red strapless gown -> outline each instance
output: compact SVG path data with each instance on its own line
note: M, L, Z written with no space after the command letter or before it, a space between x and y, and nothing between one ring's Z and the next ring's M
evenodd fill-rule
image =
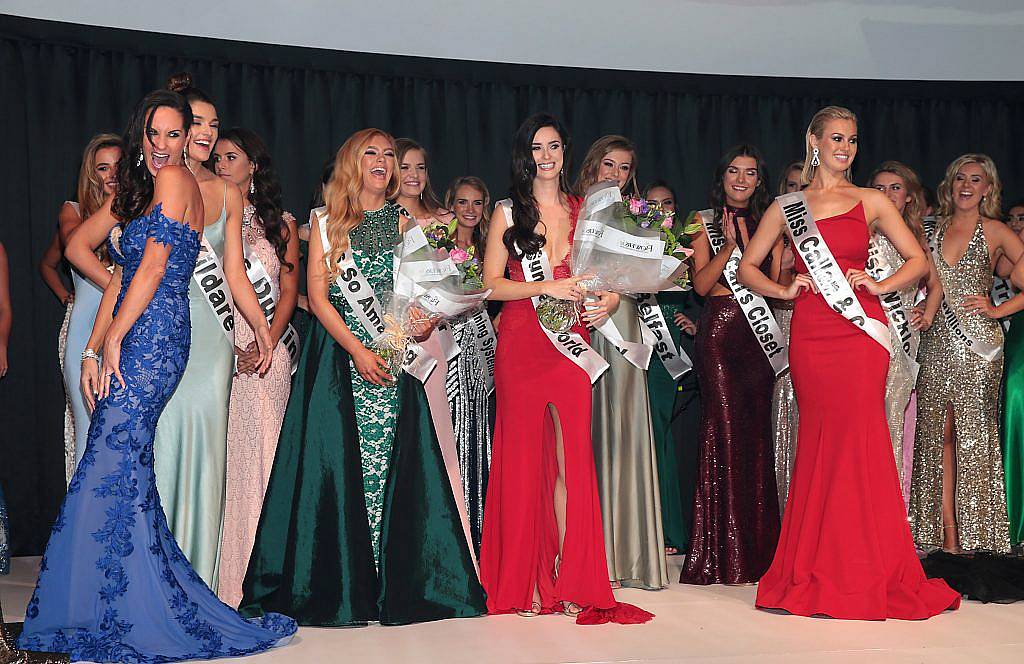
M505 302L501 313L495 362L496 418L490 474L484 512L480 564L489 612L497 614L531 609L534 587L538 588L544 612L562 612L561 602L574 602L585 610L576 618L579 624L647 622L653 615L634 606L616 602L608 578L600 507L591 439L591 386L587 373L558 352L543 333L530 299ZM555 576L555 560L559 550L558 533L553 506L553 489L558 470L553 422L548 414L548 403L557 408L562 432L567 496L566 525L562 558ZM525 281L520 261L508 261L510 279ZM568 260L554 267L555 279L570 277ZM570 242L581 201L572 199ZM574 330L589 341L588 331L579 325Z
M882 347L827 305L822 296L805 291L797 298L792 320L790 354L791 372L800 414L796 459L779 542L772 565L759 582L756 605L806 616L820 614L843 619L924 619L959 606L960 596L939 579L927 579L916 555L905 512L885 414L884 395L889 356ZM847 213L818 221L819 228L843 272L850 268L864 269L868 253L869 235L862 204ZM879 298L858 290L857 296L868 316L886 322ZM797 255L796 271L806 273L806 267Z

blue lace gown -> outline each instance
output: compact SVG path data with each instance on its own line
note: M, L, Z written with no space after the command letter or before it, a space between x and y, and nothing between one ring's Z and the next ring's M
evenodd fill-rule
M198 235L186 225L165 217L158 204L150 214L132 220L123 231L119 249L111 244L111 254L124 271L118 307L139 266L147 239L171 247L165 274L152 299L124 339L121 352L121 370L126 386L113 385L109 396L99 402L91 421L85 453L71 482L42 561L39 580L28 607L19 648L71 653L71 659L104 662L162 662L246 655L286 643L297 629L294 620L272 613L258 620L247 620L220 601L192 569L169 531L156 486L153 465L154 430L158 419L181 377L189 356L190 332L188 289L199 246Z

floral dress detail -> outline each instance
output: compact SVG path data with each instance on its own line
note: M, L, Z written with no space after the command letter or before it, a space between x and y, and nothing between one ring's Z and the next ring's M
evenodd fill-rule
M366 381L358 374L353 359L349 358L362 464L364 490L375 561L379 561L381 522L384 492L398 413L398 392L396 386L382 387ZM400 208L396 203L389 203L379 210L367 212L364 221L351 231L350 237L353 259L380 302L383 294L391 290L393 285L393 248L400 238L398 230L398 219ZM329 293L329 300L342 314L348 327L364 345L369 345L373 338L362 326L336 283L332 283Z
M221 602L192 569L169 531L155 481L153 462L154 431L159 416L182 376L189 356L190 336L188 288L199 247L199 235L186 225L165 217L158 204L150 214L132 220L122 233L119 251L110 243L115 260L124 270L115 314L138 269L148 241L170 247L166 271L151 300L123 340L119 362L125 385L112 384L110 395L100 401L92 417L86 448L54 526L42 561L39 580L26 612L25 628L19 640L20 648L71 653L71 659L104 662L163 662L247 655L286 642L296 630L295 621L275 613L249 622Z

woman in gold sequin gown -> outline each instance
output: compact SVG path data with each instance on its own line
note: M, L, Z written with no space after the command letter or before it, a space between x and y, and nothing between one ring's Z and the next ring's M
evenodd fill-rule
M993 353L990 360L980 356L954 335L945 317L941 313L922 335L919 360L917 427L911 485L910 524L916 543L923 548L942 547L945 551L981 550L1007 553L1010 549L998 415L1002 357ZM1001 347L1004 334L996 319L1024 309L1024 295L1019 294L995 308L988 297L993 283L993 265L1004 255L1014 265L1024 253L1024 243L1006 226L996 219L1000 211L1000 183L994 163L986 155L968 154L952 162L939 189L940 216L930 242L946 303L972 343ZM936 305L932 302L927 313L934 314Z
M897 469L900 475L901 486L905 486L904 480L910 469L904 467L904 415L916 382L916 376L913 364L917 357L923 315L912 314L919 284L913 283L899 291L900 301L911 322L911 331L909 341L910 355L900 350L903 342L898 331L890 327L893 350L890 361L886 384L886 411ZM922 186L916 173L905 165L897 161L885 161L869 176L869 185L883 192L893 203L917 239L927 248L921 219L925 204ZM888 239L883 235L875 233L871 241L876 244L883 260L894 269L898 269L905 261ZM934 267L930 266L929 281L933 297L941 296Z

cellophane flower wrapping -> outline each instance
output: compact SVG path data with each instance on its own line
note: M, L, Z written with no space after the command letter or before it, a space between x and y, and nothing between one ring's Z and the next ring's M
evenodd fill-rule
M588 191L574 237L572 252L572 272L578 276L588 276L584 284L589 290L606 290L629 294L690 289L686 259L693 253L689 246L692 235L701 228L688 223L679 229L674 213L667 212L641 198L623 199L616 183L606 182L597 184Z
M452 249L431 241L420 227L413 226L404 232L401 240L394 248L394 277L393 290L383 295L381 304L384 311L385 331L373 341L371 347L388 365L390 374L395 377L402 369L410 343L438 322L467 314L483 306L490 291L483 288L479 262L462 267L469 260L468 252L457 248Z

